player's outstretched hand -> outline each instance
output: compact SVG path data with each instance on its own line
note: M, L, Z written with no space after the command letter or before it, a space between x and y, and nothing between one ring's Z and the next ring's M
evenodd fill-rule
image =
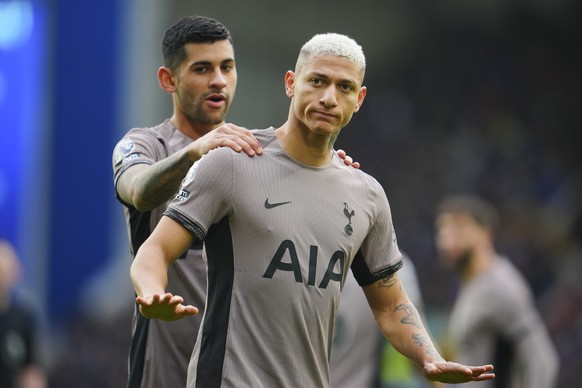
M166 321L172 321L180 319L188 315L194 315L198 313L198 308L191 305L183 305L184 299L180 296L168 293L164 294L156 294L146 297L136 297L136 301L138 304L142 315L147 318L154 318Z
M244 152L251 157L262 153L262 147L250 130L231 123L226 123L221 125L192 143L190 147L196 159L197 159L210 151L218 147L228 147L237 152Z
M338 156L343 160L345 165L355 167L353 168L359 169L360 167L360 163L358 162L354 162L352 157L348 156L344 150L340 149L337 152Z
M496 374L492 373L494 365L474 366L467 366L453 362L437 362L433 363L429 363L424 366L424 373L426 378L431 381L437 381L450 384L463 383L473 381L482 381L494 379Z

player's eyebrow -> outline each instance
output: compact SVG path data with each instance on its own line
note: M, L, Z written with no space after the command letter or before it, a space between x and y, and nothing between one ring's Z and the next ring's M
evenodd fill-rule
M200 60L195 62L194 62L189 66L208 66L213 64L213 62L208 60ZM234 58L228 58L223 60L219 63L222 65L228 63L235 63L235 62Z
M328 75L323 73L315 72L311 72L313 73L308 74L308 76L315 76L322 79L329 80L333 78ZM355 86L358 83L353 79L339 79L338 82L344 84L350 84Z

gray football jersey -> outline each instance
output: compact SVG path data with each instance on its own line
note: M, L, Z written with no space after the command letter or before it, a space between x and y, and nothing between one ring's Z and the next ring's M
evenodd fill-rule
M185 386L188 361L190 357L202 315L192 316L173 322L145 319L136 308L134 314L129 365L129 387L150 388ZM193 141L182 133L167 120L160 125L150 128L133 128L116 145L113 155L114 185L116 189L119 177L130 167L136 164L152 164L169 156L182 149ZM202 247L198 246L188 250L185 255L175 262L169 269L167 291L184 297L203 310L206 290L206 268L202 259ZM131 251L133 255L151 233L161 218L167 203L149 212L139 212L131 206L124 203L124 210Z
M346 166L335 153L329 166L322 167L306 166L292 159L283 151L273 128L253 132L264 148L263 155L250 158L226 148L214 149L193 166L184 181L180 191L165 213L188 229L197 239L204 240L204 254L208 267L208 290L206 311L188 370L188 387L329 387L329 364L334 324L342 287L350 267L360 285L367 285L398 270L402 264L386 195L377 181L362 171Z
M467 383L467 385L483 388L501 386L515 388L551 388L555 386L557 371L557 353L541 317L536 308L530 288L523 276L508 259L499 257L490 269L462 287L451 314L449 326L450 339L456 354L455 360L468 365L479 365L493 363L497 377L493 380L475 383Z

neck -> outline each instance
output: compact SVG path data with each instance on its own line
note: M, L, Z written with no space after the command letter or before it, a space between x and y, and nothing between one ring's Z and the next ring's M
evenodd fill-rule
M466 265L460 270L461 280L463 283L467 283L489 270L495 261L497 256L496 252L491 248L480 248L468 254Z
M333 143L337 137L337 133L333 135L322 135L314 133L308 129L303 127L294 125L289 120L276 130L277 137L286 153L294 159L304 164L317 167L322 167L328 165L331 161Z
M216 124L207 124L199 122L189 119L185 116L174 113L170 119L170 123L186 136L196 140L201 137L205 135L224 123L224 121L220 123Z

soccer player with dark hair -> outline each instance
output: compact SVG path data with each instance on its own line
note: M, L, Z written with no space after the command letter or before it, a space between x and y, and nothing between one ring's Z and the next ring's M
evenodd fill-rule
M232 38L227 28L216 20L201 16L188 16L180 20L165 31L162 43L163 64L158 71L158 80L161 88L173 97L173 115L158 126L131 129L116 145L113 155L114 180L116 196L123 204L132 254L135 254L159 221L168 203L176 193L182 180L193 163L213 148L224 146L251 156L261 153L260 145L248 130L224 122L229 106L235 94L237 76ZM188 317L179 322L169 323L144 318L135 310L130 351L128 388L181 387L185 385L187 365L194 343L191 338L196 336L201 316ZM194 244L184 251L168 272L168 290L183 295L203 310L206 294L206 268L201 257L201 246Z
M496 367L496 379L475 386L484 388L495 387L506 387L551 388L555 386L558 369L558 356L542 318L537 311L530 286L523 276L510 260L497 252L494 243L496 230L499 223L499 215L491 203L476 195L458 195L445 198L438 206L435 224L436 228L436 245L444 265L454 270L460 279L461 286L450 317L449 334L451 357L458 362L467 363L493 362Z

